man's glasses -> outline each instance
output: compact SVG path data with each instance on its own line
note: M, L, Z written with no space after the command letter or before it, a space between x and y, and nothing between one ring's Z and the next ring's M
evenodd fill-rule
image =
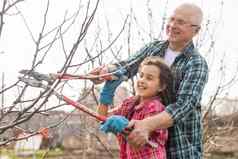
M170 23L174 23L180 26L186 26L195 27L199 27L199 25L191 24L188 22L182 19L178 19L171 17L173 18L169 18L167 22Z

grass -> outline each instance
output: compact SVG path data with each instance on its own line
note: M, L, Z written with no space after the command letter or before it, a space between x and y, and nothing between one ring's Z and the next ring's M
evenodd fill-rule
M5 149L1 149L0 152L0 159L3 157L1 156L7 156L11 159L32 159L33 155L35 157L35 159L42 159L46 154L47 152L47 156L56 156L63 155L63 151L59 149L51 150L38 150L33 153L35 154L28 156L30 157L21 157L17 156L14 150Z

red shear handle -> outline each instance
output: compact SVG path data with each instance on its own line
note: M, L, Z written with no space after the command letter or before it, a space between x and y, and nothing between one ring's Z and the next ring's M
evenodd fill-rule
M56 73L50 73L50 76L54 79L69 80L84 79L88 79L94 81L100 81L102 82L106 80L114 80L118 79L117 76L113 75L112 73L108 73L97 75L92 74L82 75L76 75L64 73L65 74L58 73L54 74Z
M100 121L104 122L105 121L107 117L102 115L100 115L90 109L83 105L77 102L76 102L65 96L63 96L63 100L67 103L84 112Z

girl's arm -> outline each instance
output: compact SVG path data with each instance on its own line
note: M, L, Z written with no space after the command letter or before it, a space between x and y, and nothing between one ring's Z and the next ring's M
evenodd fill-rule
M108 116L106 117L114 115L119 115L120 114L121 106L122 105L113 108L111 109L110 110L108 105L106 105L100 104L97 108L97 112L99 115Z
M121 110L122 105L121 107L121 105L118 106L113 108L109 110L108 111L108 116L115 115L119 115Z

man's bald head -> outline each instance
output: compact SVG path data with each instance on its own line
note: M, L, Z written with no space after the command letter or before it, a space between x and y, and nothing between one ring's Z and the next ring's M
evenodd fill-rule
M201 26L203 15L201 8L195 5L196 4L187 3L183 3L174 9L171 15L168 20L168 22L166 26L166 33L168 37L169 45L169 47L173 49L174 50L181 51L188 43L192 41L193 37L197 35L201 27Z
M178 12L182 13L181 12L185 14L190 20L188 20L192 23L191 24L200 26L202 22L203 17L203 13L201 9L201 8L194 4L190 3L184 3L175 8L174 12Z

